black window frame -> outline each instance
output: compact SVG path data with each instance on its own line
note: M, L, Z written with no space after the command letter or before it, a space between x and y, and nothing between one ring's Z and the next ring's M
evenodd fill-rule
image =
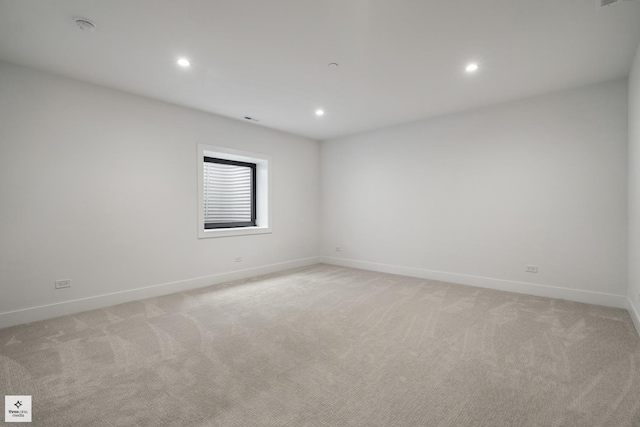
M204 156L204 163L215 163L247 167L251 168L251 221L218 223L207 223L205 219L204 227L206 230L211 229L232 228L253 227L257 226L257 210L256 203L257 191L256 170L257 164L248 162L244 162L219 158Z

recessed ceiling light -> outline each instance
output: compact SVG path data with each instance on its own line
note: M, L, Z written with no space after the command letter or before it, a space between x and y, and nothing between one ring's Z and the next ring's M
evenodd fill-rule
M471 63L467 65L465 69L467 73L468 72L471 73L477 71L479 67L478 64L474 63Z
M188 59L184 58L181 58L177 60L177 64L182 67L186 68L190 66L190 62Z
M322 116L324 115L324 111L321 109L317 109L319 110L316 110L315 114L318 116Z

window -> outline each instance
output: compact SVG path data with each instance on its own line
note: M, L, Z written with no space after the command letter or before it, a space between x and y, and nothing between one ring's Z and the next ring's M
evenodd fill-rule
M204 224L206 229L241 227L256 226L256 164L209 157L204 157Z
M226 148L198 144L198 151L198 234L198 238L221 237L250 234L270 233L269 218L269 165L270 157L262 154L245 152Z

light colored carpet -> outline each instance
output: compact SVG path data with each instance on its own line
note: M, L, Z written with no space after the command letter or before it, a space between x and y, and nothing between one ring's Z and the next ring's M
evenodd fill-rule
M32 394L34 425L49 426L445 426L640 426L640 343L627 312L622 310L324 265L318 265L274 275L150 299L0 330L0 394Z

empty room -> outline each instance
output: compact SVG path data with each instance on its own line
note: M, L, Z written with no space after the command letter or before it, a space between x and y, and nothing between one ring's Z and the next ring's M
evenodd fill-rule
M0 394L4 399L2 422L46 426L397 427L640 426L640 0L315 0L0 0Z

